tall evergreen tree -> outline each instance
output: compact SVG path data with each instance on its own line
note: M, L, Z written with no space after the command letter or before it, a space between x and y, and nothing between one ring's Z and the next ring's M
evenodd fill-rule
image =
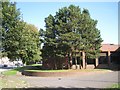
M74 55L76 64L77 66L77 53L75 52L80 51L86 52L86 58L93 58L91 59L98 57L100 46L101 48L101 44L102 40L100 36L100 32L96 27L97 21L91 18L88 10L86 9L85 8L82 12L79 7L72 5L68 6L70 7L64 7L60 9L59 10L56 14L55 16L50 15L45 19L46 27L46 31L45 29L43 36L44 34L44 39L45 41L43 50L44 56L56 57L58 56L62 57L61 56L65 57L67 55L71 57L71 60L74 53Z
M98 21L91 18L88 10L86 9L84 9L82 13L82 22L81 20L82 24L80 24L81 29L80 30L81 35L83 42L82 41L83 45L82 44L83 51L87 52L86 53L86 61L87 63L87 59L94 59L98 57L100 52L100 50L102 39L100 36L100 31L96 28L97 22Z

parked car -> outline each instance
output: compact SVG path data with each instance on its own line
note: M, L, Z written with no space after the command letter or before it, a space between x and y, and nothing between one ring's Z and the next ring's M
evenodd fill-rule
M15 66L20 67L24 65L20 63L16 63Z
M4 64L3 68L4 67L8 67L8 65Z
M6 64L0 64L0 68L7 67L9 66Z

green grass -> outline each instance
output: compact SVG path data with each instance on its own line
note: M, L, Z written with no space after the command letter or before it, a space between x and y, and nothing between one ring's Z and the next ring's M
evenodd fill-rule
M5 71L1 74L6 75L16 75L17 73L18 72L24 70L28 69L27 68L27 66L41 66L41 64L34 64L25 66L21 67L18 67L14 69L6 71Z
M11 70L5 71L1 74L5 75L16 75L18 71L24 70L26 68L24 67L18 67L16 68Z
M70 69L66 70L62 69L64 70L26 70L24 71L35 72L72 72L70 71L75 72L94 72L99 71L108 72L110 70L104 69L105 70L101 69L85 69L73 70L68 70Z
M16 75L17 71L15 70L7 70L9 71L5 71L4 70L3 75Z
M106 72L111 70L105 69L86 69L72 70L38 70L34 69L34 67L39 66L41 66L41 64L31 64L33 65L28 65L23 67L18 67L14 69L6 71L3 72L3 75L16 75L17 73L17 72L25 70L25 71L34 72L67 72L71 71L84 72L91 72L102 71ZM29 70L28 67L30 67L31 66L33 67ZM32 70L32 68L33 68L33 69Z
M120 90L120 83L117 83L113 84L105 89L103 90Z
M27 65L30 66L42 66L42 64L30 64L32 65Z
M113 88L119 88L120 90L120 83L116 84L114 84L110 87Z
M35 72L67 72L72 70L26 70L24 71Z

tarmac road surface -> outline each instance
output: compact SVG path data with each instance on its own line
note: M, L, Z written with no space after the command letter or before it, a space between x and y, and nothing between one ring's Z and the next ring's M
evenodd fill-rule
M67 77L40 77L28 76L24 76L18 77L22 80L27 81L30 85L30 87L34 88L38 87L36 88L105 88L109 87L113 84L118 83L118 80L120 80L120 70L119 72L117 71L113 71L111 72L99 73L93 72L89 74L84 75L86 74L81 75L83 74L81 74L74 77L73 76Z

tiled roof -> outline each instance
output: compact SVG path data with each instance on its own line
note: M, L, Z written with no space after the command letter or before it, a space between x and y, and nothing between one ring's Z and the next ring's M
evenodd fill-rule
M102 44L102 47L99 49L102 51L115 51L120 47L118 45L112 44Z

